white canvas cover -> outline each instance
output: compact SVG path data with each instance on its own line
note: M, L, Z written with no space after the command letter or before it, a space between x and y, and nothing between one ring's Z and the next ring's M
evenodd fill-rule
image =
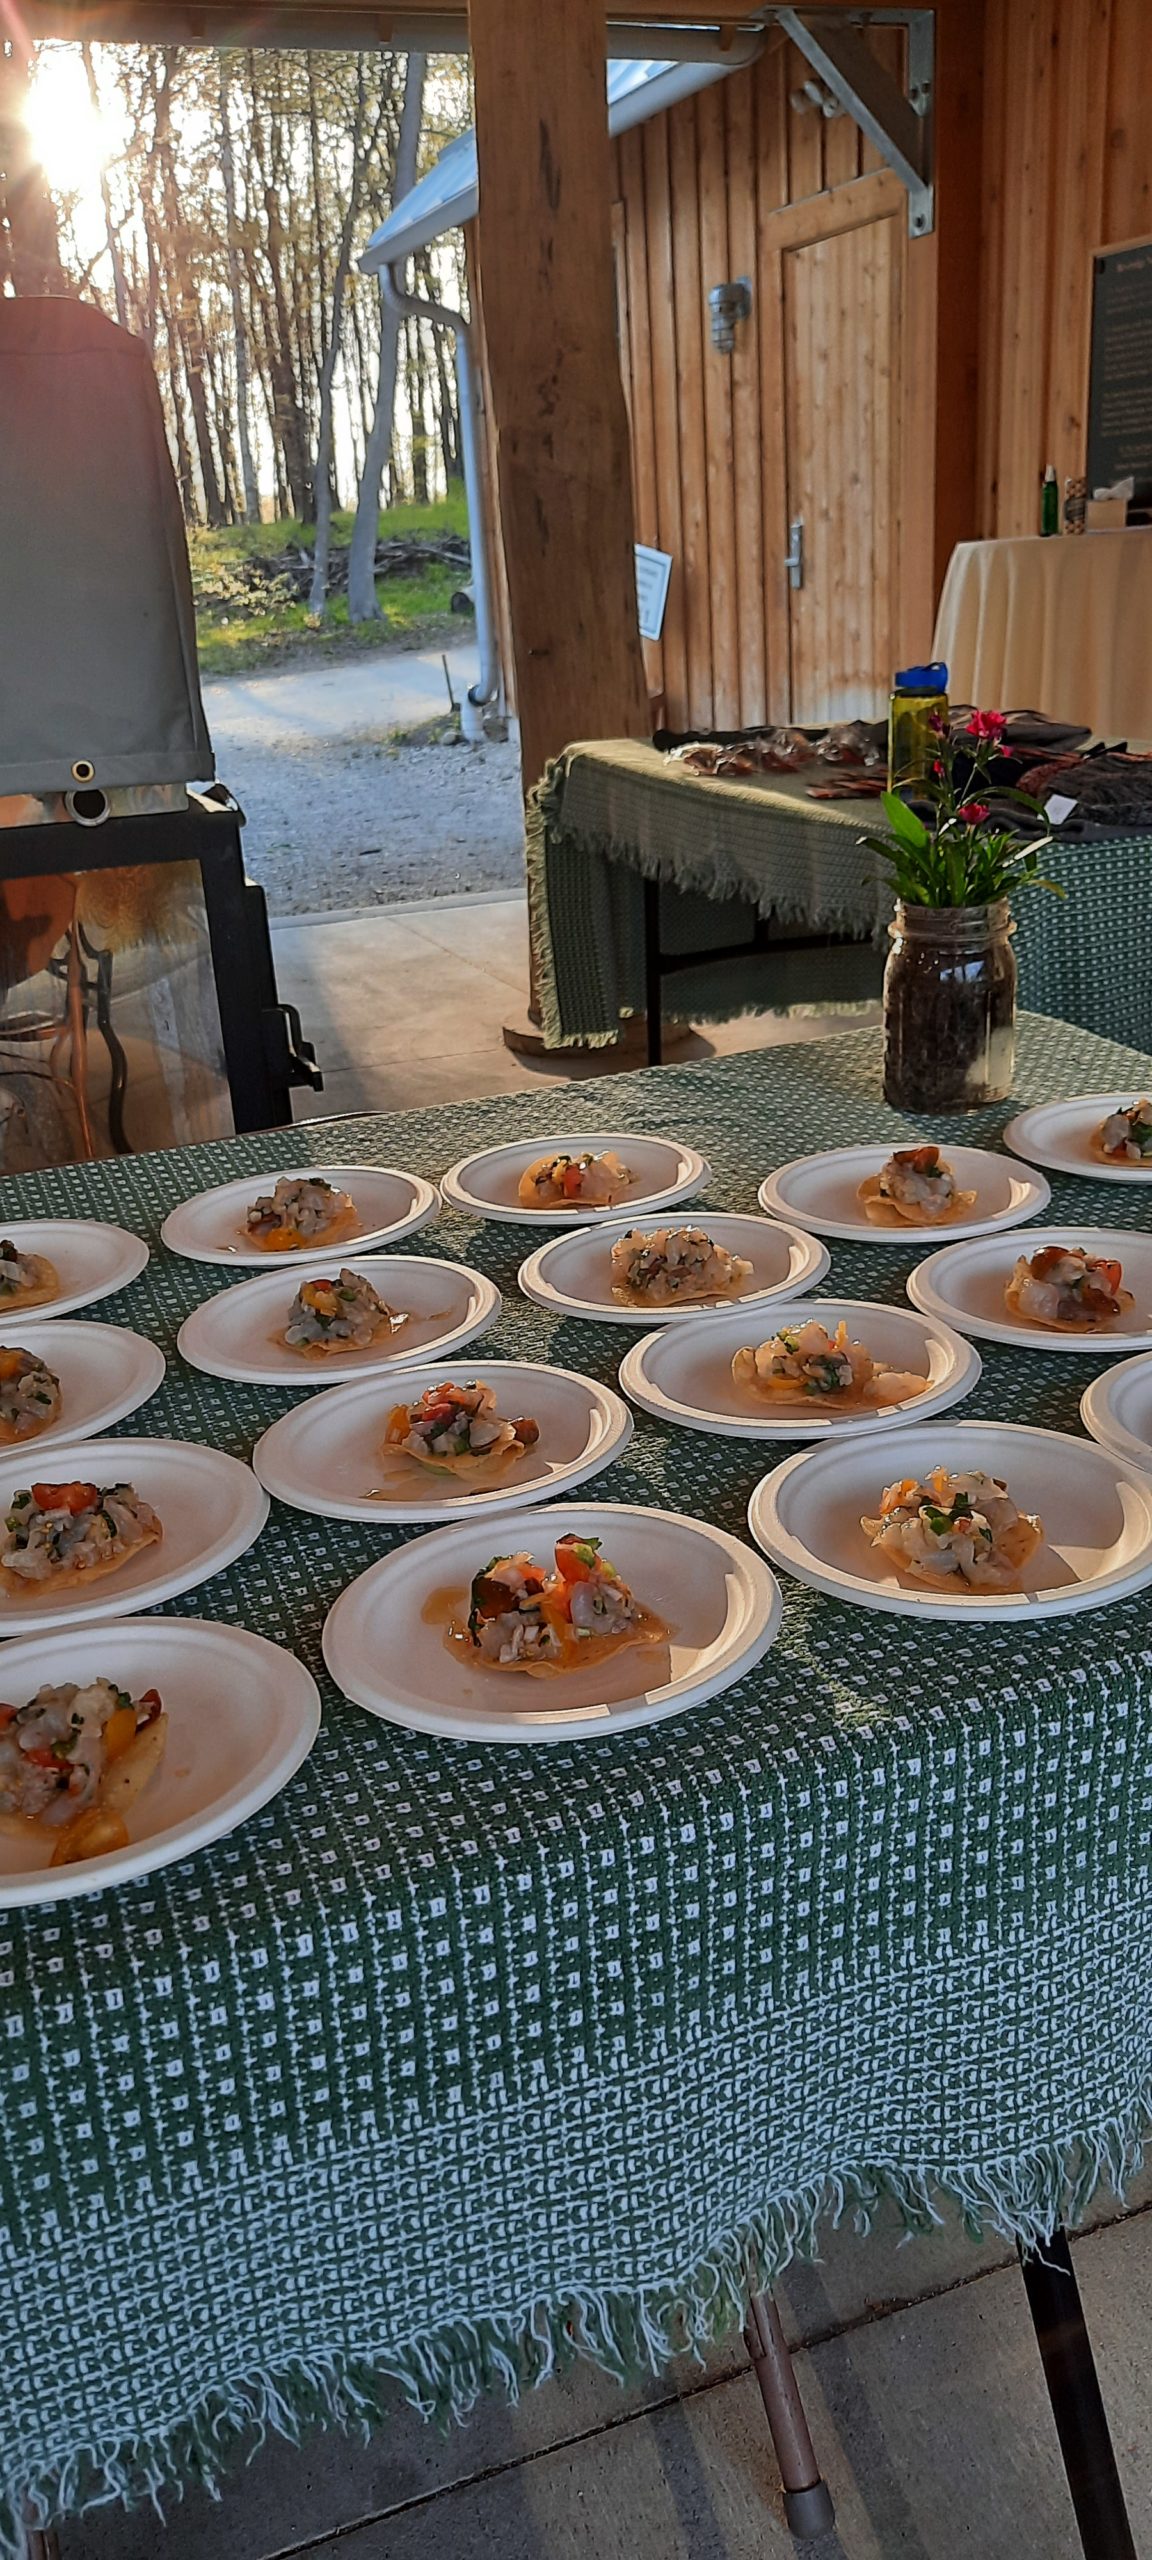
M180 502L167 449L158 387L146 345L90 305L64 298L0 298L0 794L57 792L71 787L75 762L87 760L100 787L212 779L214 763L199 687L191 583Z

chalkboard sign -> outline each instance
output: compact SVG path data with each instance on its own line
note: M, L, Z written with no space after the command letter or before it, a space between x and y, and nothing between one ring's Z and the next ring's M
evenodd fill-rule
M1146 505L1152 502L1152 239L1107 248L1094 256L1087 452L1086 466L1089 493L1132 475L1136 502Z

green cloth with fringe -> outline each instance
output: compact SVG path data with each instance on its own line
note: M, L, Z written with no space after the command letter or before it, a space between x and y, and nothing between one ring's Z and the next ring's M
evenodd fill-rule
M312 1756L283 1793L228 1840L121 1890L0 1916L4 2113L0 2342L10 2377L0 2429L0 2551L12 2555L25 2496L38 2516L212 2479L260 2429L375 2422L396 2387L426 2413L460 2416L485 2388L520 2389L578 2354L629 2378L733 2326L747 2281L771 2279L834 2212L890 2199L913 2230L945 2193L979 2226L1032 2240L1129 2172L1146 2131L1152 2052L1152 1594L1040 1626L924 1628L787 1586L782 1634L761 1665L722 1698L647 1730L572 1746L488 1748L396 1729L343 1702L322 1673L319 1631L334 1597L402 1534L276 1507L250 1553L171 1609L241 1623L297 1649L323 1681L325 1721ZM4 1212L117 1218L153 1244L146 1272L92 1316L140 1329L170 1355L164 1387L122 1430L186 1437L244 1455L289 1398L186 1370L173 1348L184 1313L237 1275L172 1257L156 1241L166 1210L199 1186L299 1163L379 1160L435 1176L471 1148L554 1131L558 1097L540 1090L388 1118L353 1119L6 1181ZM878 1035L856 1029L824 1042L621 1078L564 1092L568 1124L663 1132L700 1146L714 1175L694 1212L753 1209L761 1176L785 1158L840 1142L957 1134L883 1107ZM674 1431L640 1414L632 1444L597 1485L604 1497L694 1512L740 1535L751 1488L783 1449ZM627 1340L615 1327L557 1320L516 1294L527 1231L446 1216L409 1249L479 1263L506 1293L493 1351L613 1377ZM1102 1360L991 1347L964 1414L1079 1430L1079 1396ZM1027 1020L1019 1043L1018 1102L1107 1087L1149 1091L1152 1060L1051 1021ZM917 1252L882 1243L834 1246L830 1290L899 1302ZM1140 1188L1055 1180L1053 1218L1143 1229L1148 1205ZM965 1141L993 1143L1011 1105L962 1123Z
M666 907L662 936L669 951L698 952L702 967L671 980L667 1008L708 1020L812 998L821 991L820 955L782 953L777 964L760 955L708 970L708 952L747 935L750 909L786 933L797 929L883 941L892 901L859 837L877 815L873 802L822 804L806 799L804 782L787 776L741 781L701 777L648 745L625 740L574 745L551 763L527 802L527 860L540 1012L547 1044L606 1045L616 1037L622 1015L644 1009L642 879L658 880L679 893Z
M884 946L893 902L860 835L884 822L875 803L814 804L804 797L805 780L733 781L696 776L644 744L616 741L575 746L551 764L528 801L527 851L538 998L547 1044L609 1045L623 1016L644 1007L643 878L658 880L679 895L664 901L661 940L667 951L699 954L700 968L667 979L664 1010L692 1019L725 1019L753 1010L876 994L881 964L866 952L793 952L708 966L708 953L747 934L750 909L787 932L852 933ZM1131 832L1078 843L1055 840L1044 855L1045 873L1068 891L1063 901L1032 889L1015 900L1021 1004L1107 1035L1119 1023L1138 1047L1152 1051L1152 834Z

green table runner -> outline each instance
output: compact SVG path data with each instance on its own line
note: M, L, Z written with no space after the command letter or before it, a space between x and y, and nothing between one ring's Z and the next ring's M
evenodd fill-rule
M215 2473L246 2429L373 2417L391 2375L424 2411L462 2413L485 2386L519 2387L577 2351L630 2375L734 2323L746 2274L769 2278L836 2207L890 2195L913 2227L941 2188L1002 2231L1032 2237L1079 2210L1102 2174L1121 2182L1143 2135L1151 2060L1152 1595L1038 1629L922 1629L787 1586L783 1635L763 1664L724 1698L648 1732L571 1747L483 1749L386 1727L325 1690L325 1723L312 1758L279 1799L226 1842L121 1891L0 1918L2 2084L0 2352L19 2386L4 2395L0 2551L11 2554L24 2495L65 2511ZM711 1206L750 1210L763 1172L804 1149L909 1132L879 1101L879 1041L857 1031L836 1040L568 1090L542 1093L304 1130L7 1181L7 1210L107 1215L147 1234L188 1190L248 1169L363 1155L435 1175L470 1147L569 1124L654 1129L698 1143L715 1167ZM296 1648L320 1676L319 1631L330 1601L397 1533L320 1521L277 1507L253 1551L174 1609L243 1622ZM172 1355L182 1314L230 1276L158 1253L138 1283L92 1312L146 1331L173 1356L167 1386L126 1431L174 1432L244 1454L286 1397L201 1378ZM672 1431L641 1415L631 1448L598 1484L605 1498L663 1503L743 1531L748 1492L778 1450ZM478 1261L506 1290L495 1352L554 1359L610 1381L627 1339L614 1328L557 1321L515 1296L527 1231L446 1217L411 1249ZM1090 1360L991 1348L966 1412L1075 1429ZM1048 1021L1027 1023L1017 1085L1025 1102L1109 1084L1149 1090L1152 1060ZM899 1299L913 1252L834 1245L831 1290ZM1142 1191L1064 1181L1055 1213L1135 1228L1148 1219ZM993 1139L1006 1111L961 1124L964 1139Z

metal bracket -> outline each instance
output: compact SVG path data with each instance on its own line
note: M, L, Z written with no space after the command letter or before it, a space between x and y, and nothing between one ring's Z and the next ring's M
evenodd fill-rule
M822 13L817 20L790 6L776 9L775 20L900 178L908 193L908 224L911 235L921 237L934 229L932 106L934 67L934 18L931 9L911 10L907 15L909 93L906 97L857 32L860 21Z

